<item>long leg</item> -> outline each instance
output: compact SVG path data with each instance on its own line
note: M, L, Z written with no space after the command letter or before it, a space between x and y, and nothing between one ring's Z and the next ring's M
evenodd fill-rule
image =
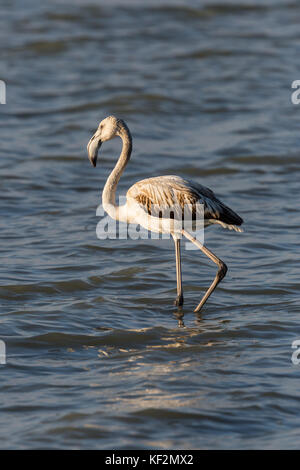
M200 310L219 283L225 276L227 271L227 267L225 263L203 245L194 237L184 230L182 230L183 235L197 246L206 255L213 261L218 265L218 271L213 282L207 291L194 311L194 312L198 312Z
M176 238L174 238L175 245L176 259L176 267L177 287L177 295L176 299L174 303L177 307L183 305L183 296L182 283L181 266L180 245L180 239Z

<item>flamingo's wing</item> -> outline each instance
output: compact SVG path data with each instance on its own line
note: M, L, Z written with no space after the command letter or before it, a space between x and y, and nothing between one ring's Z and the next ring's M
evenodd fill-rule
M195 212L197 203L199 199L197 195L193 193L190 188L177 178L161 176L163 177L150 178L140 181L130 188L127 194L127 198L133 198L151 217L168 218L182 220L182 214L183 210L191 210Z
M167 218L171 212L170 218L181 220L184 212L184 218L189 217L193 219L197 216L203 216L205 220L226 225L240 225L243 221L236 213L216 198L215 194L210 189L203 186L192 181L186 180L180 177L171 175L172 176L163 176L146 179L138 182L129 189L127 194L127 198L134 199L143 209L146 212L154 217Z

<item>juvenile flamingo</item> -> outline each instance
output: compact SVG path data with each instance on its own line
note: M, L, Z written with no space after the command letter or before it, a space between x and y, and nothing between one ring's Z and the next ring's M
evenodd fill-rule
M184 179L178 176L162 176L145 179L134 184L127 192L125 205L121 206L116 205L115 199L117 186L121 176L130 158L132 149L132 139L129 129L124 121L113 116L109 116L100 122L97 130L88 143L87 147L89 159L93 166L96 166L98 151L102 143L118 136L122 139L123 144L120 156L113 170L106 181L102 195L103 208L113 219L128 223L139 224L151 231L171 234L175 243L177 287L177 296L174 304L180 307L183 303L183 294L181 268L180 243L182 235L193 243L219 267L215 278L198 305L194 311L198 312L226 274L227 270L226 264L188 232L195 226L199 218L202 222L202 228L214 224L219 224L223 227L239 232L243 231L239 227L243 222L242 218L218 199L211 190L195 182Z

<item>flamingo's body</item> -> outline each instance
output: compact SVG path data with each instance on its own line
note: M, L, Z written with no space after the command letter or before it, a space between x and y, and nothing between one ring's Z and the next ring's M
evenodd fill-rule
M214 224L218 224L226 228L240 232L243 231L238 227L244 222L235 212L220 201L211 190L197 183L173 175L149 178L138 182L129 188L126 197L126 204L118 207L115 202L115 197L117 185L131 154L132 146L132 139L129 130L124 121L118 119L113 116L109 116L100 123L96 132L87 145L89 158L92 164L96 166L98 150L103 142L120 135L123 142L122 152L115 167L106 182L102 197L103 207L112 218L125 222L138 224L154 232L170 233L174 239L176 251L177 291L176 305L182 305L183 299L181 276L180 245L180 240L183 235L195 244L211 259L220 267L212 284L195 310L199 311L217 285L223 278L227 271L226 265L217 257L188 232L198 226L200 220L202 228Z

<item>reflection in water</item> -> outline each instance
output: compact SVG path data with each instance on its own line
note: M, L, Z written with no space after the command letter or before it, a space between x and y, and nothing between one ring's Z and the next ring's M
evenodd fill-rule
M178 307L178 310L173 313L178 322L178 326L179 328L183 328L185 327L184 320L183 322L184 315L182 307Z

